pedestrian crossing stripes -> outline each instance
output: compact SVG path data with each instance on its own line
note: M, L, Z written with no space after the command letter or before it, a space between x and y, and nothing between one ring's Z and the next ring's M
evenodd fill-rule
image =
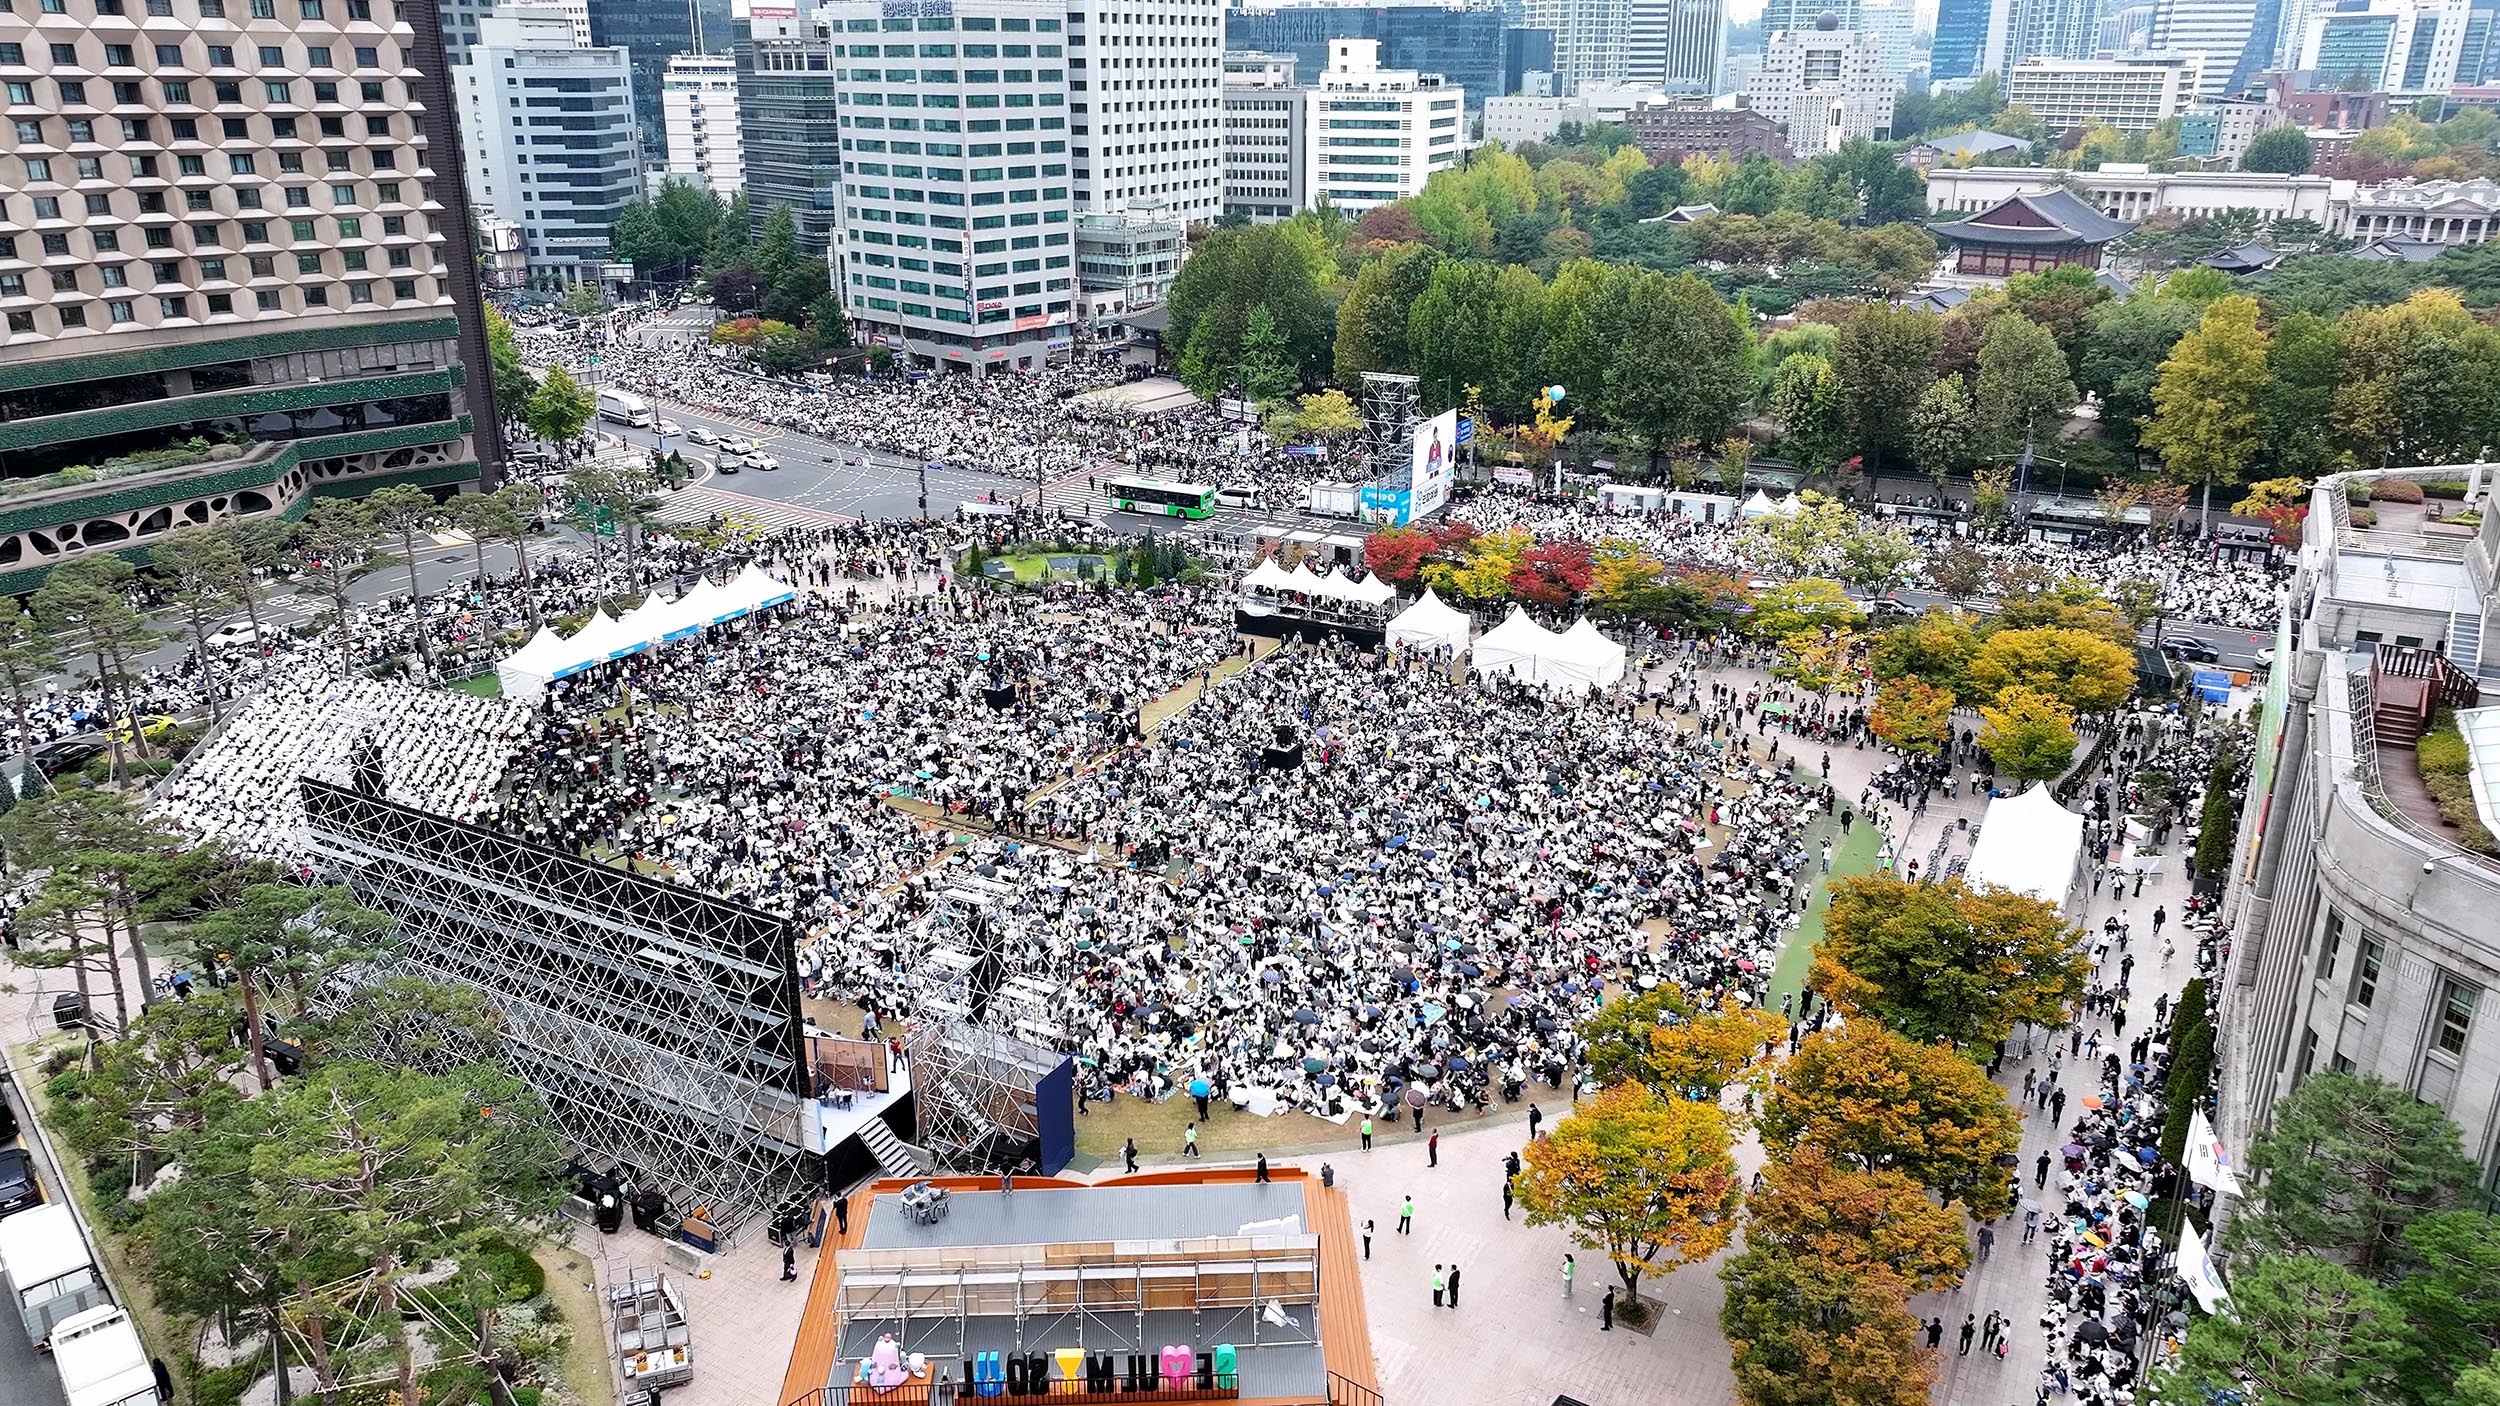
M767 531L791 527L817 527L853 521L847 517L825 511L704 486L693 486L665 496L652 518L660 523L705 524L718 517L734 524Z

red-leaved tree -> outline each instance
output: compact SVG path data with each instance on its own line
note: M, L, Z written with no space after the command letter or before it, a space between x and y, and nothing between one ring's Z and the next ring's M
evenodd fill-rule
M1594 567L1591 550L1585 542L1565 539L1544 542L1530 549L1515 566L1510 577L1511 593L1516 600L1552 605L1565 604L1586 594L1594 581Z

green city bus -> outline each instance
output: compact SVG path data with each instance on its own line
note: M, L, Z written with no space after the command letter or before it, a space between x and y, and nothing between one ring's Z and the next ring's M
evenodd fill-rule
M1145 478L1108 480L1103 488L1109 505L1113 510L1198 519L1207 518L1214 509L1215 488L1206 486Z

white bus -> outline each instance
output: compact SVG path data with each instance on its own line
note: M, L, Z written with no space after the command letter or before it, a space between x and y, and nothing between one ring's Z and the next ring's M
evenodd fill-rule
M149 1358L126 1311L107 1305L89 1309L62 1321L53 1331L52 1354L61 1378L67 1406L172 1406L159 1396Z
M630 392L603 389L596 394L597 417L606 421L638 428L650 428L655 422L654 413L649 403L641 397Z
M0 1220L0 1266L30 1342L38 1351L46 1349L57 1323L90 1308L110 1303L110 1294L102 1282L70 1206L54 1202Z

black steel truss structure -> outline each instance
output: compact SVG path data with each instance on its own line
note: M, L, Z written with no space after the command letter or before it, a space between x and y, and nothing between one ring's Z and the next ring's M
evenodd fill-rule
M310 847L366 905L397 920L396 960L429 977L482 990L497 1015L506 1061L542 1095L562 1132L589 1162L614 1161L669 1196L682 1214L704 1207L723 1235L780 1200L806 1175L800 1121L804 1060L792 931L785 919L316 780L301 783Z

